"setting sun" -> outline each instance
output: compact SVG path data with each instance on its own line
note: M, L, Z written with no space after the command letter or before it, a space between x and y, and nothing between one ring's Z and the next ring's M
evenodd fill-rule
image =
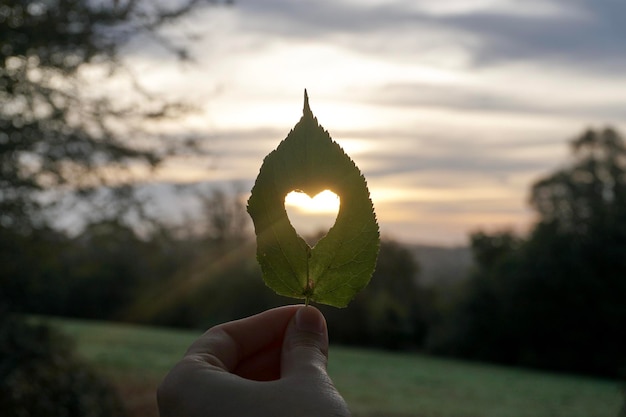
M303 192L291 191L285 198L285 205L293 207L304 213L318 214L325 213L334 213L338 212L340 204L340 199L336 194L329 190L325 190L318 194L312 198Z

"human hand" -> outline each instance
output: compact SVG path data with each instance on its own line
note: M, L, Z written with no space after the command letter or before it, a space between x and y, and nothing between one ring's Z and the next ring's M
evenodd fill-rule
M192 344L183 358L169 373L159 387L157 395L160 417L244 417L248 416L263 417L343 417L350 416L346 403L336 389L326 371L328 352L328 337L325 319L316 308L309 306L286 306L263 312L257 315L213 327Z

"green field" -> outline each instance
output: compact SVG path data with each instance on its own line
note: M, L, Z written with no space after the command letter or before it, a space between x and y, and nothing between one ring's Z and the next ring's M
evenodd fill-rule
M344 396L355 416L418 417L618 417L622 397L619 383L614 381L546 373L436 358L413 354L393 354L385 352L335 347L331 348L329 371L339 390ZM132 409L135 400L136 415L155 414L153 390L168 370L182 355L190 343L198 336L198 332L165 330L153 328L81 321L53 320L57 326L75 338L79 353L112 378Z

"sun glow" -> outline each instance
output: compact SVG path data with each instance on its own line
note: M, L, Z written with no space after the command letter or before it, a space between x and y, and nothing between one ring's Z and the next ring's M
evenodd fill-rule
M312 198L303 192L293 191L288 194L285 198L285 205L293 207L302 212L311 214L334 213L338 212L340 204L340 199L336 194L329 190L326 190L321 192Z

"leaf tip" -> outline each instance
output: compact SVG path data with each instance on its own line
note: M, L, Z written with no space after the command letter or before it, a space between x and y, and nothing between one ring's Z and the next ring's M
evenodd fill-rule
M304 104L303 113L305 114L312 113L309 104L309 100L307 91L305 88L304 93Z

